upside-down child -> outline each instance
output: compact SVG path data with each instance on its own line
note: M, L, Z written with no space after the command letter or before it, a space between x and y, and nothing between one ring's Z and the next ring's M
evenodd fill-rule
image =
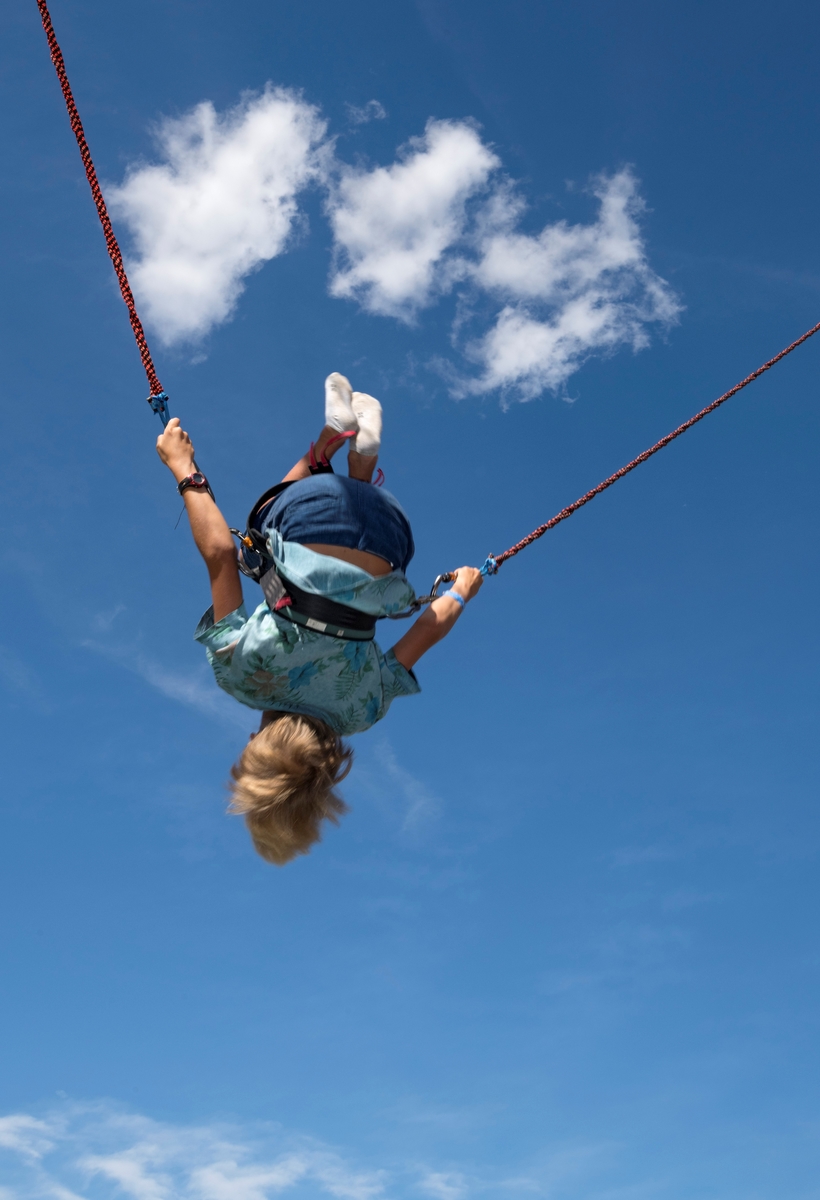
M376 398L352 390L346 378L335 372L326 379L325 423L318 440L278 484L263 495L251 511L238 556L231 531L216 504L208 482L197 470L192 442L174 417L158 439L157 448L183 495L194 539L208 569L213 603L194 634L204 646L219 686L245 705L262 711L261 723L231 771L232 812L243 813L257 851L268 861L282 865L320 839L323 819L336 822L347 807L334 789L349 771L353 756L341 736L366 730L385 715L394 698L420 692L412 669L422 655L450 631L483 582L477 568L459 567L448 590L434 600L393 648L384 653L374 639L376 619L403 611L416 597L404 573L415 551L409 520L395 498L372 482L381 442L382 410ZM240 570L260 582L266 599L248 617L243 601ZM335 475L329 461L348 443L348 477Z

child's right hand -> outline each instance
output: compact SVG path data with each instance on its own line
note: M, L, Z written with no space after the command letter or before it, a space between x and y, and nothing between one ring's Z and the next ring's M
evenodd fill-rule
M188 434L181 428L179 418L171 418L157 441L156 448L161 459L179 481L196 470L194 447Z
M472 567L466 566L457 569L453 574L455 578L451 586L453 590L463 597L465 601L472 600L485 581L479 569Z

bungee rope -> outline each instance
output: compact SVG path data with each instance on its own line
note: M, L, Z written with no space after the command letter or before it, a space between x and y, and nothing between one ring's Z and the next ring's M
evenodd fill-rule
M37 0L43 27L47 38L53 64L62 90L72 129L76 139L93 198L103 230L107 247L129 315L131 325L150 389L148 402L166 426L169 420L168 397L159 380L123 263L123 259L101 189L68 78L62 53L54 31L46 0Z
M820 330L820 321L815 326L699 412L582 496L506 551L498 555L488 555L481 569L481 575L495 575L503 563L517 554L626 475L718 408L726 401L755 380Z
M104 199L68 78L62 53L56 37L46 0L36 0L52 58L105 238L107 247L120 287L150 389L149 404L165 426L169 421L168 398L158 377L124 266L121 252ZM820 322L737 384L682 424L507 550L497 555L488 555L480 570L484 576L497 574L503 563L523 550L677 438L763 374L820 330ZM404 613L388 614L395 619L412 615L435 598L439 585L453 580L453 573L445 573L437 577L429 595L416 599Z

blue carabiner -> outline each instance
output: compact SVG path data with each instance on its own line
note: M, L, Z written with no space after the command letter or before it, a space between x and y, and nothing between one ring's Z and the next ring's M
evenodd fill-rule
M164 427L167 426L170 416L168 406L169 397L163 390L162 392L149 396L148 401L152 409L160 418Z

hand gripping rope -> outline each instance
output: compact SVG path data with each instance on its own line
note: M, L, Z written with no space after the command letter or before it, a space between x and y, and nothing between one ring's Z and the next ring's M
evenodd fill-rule
M105 238L107 247L129 315L130 321L150 389L148 403L166 426L169 419L168 398L157 375L142 324L138 315L117 239L114 233L68 78L62 53L56 38L46 0L37 0L52 59L63 94L72 130L75 136Z
M158 378L124 267L121 253L101 190L68 78L62 54L56 38L46 0L37 0L38 6L55 68L105 237L108 252L115 270L150 388L149 403L166 426L169 419L168 398ZM481 568L481 575L495 575L503 563L517 554L666 446L768 370L820 330L819 323L699 412L504 552L498 555L489 555ZM438 577L429 595L417 599L404 614L390 614L395 617L409 616L436 598L437 589L441 584L452 580L452 574L446 573Z

